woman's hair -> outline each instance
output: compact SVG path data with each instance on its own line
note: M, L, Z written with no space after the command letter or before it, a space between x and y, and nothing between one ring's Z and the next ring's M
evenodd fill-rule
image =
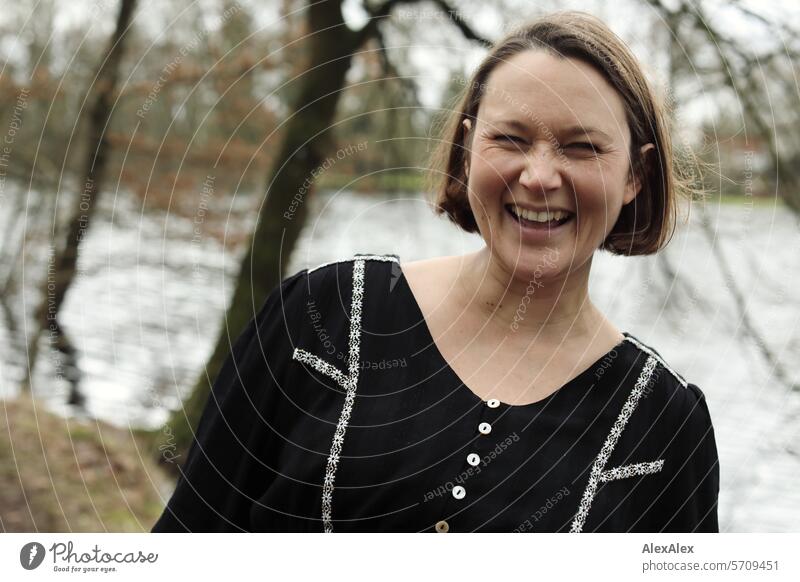
M459 99L459 103L446 118L441 138L432 157L429 178L431 191L435 193L435 211L439 214L446 213L450 219L467 232L478 233L479 229L469 204L467 193L467 178L465 166L475 125L468 131L461 122L465 119L475 120L491 71L517 54L530 50L544 50L560 58L576 58L592 66L601 73L622 98L631 135L630 153L631 171L641 176L642 189L632 202L623 206L617 221L600 248L622 255L643 255L655 253L668 243L674 230L679 196L691 196L692 188L676 164L669 132L669 117L666 105L659 100L647 81L637 60L625 43L600 20L588 14L579 12L560 12L534 20L516 29L497 42L473 74ZM648 153L652 158L646 167L639 150L646 143L653 143L656 149Z

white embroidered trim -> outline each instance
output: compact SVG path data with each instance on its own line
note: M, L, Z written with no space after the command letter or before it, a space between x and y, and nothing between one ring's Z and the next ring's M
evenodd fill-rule
M334 434L324 476L322 499L322 518L325 533L333 533L332 520L332 499L336 472L341 454L345 433L349 422L356 395L360 365L360 345L362 310L364 291L365 260L399 261L397 257L378 255L356 255L353 259L353 281L349 338L348 373L344 374L337 367L302 349L295 348L292 358L311 366L320 372L334 379L346 391L345 400Z
M352 261L357 259L385 261L390 262L397 262L399 265L399 258L393 255L385 255L363 254L356 254L353 258L342 260L337 260L324 263L316 266L307 270L307 273L310 273L321 268L339 263Z
M657 354L647 346L632 338L628 337L629 340L638 348L657 360L661 365L675 377L684 388L687 388L688 383Z
M310 273L321 268L331 265L339 263L345 261L336 260L338 261L334 261L323 263L314 267L308 269L306 273Z
M601 482L606 482L618 479L622 479L634 476L652 474L658 472L663 468L664 460L662 459L656 461L627 465L608 470L600 474L599 478Z
M353 258L357 259L374 260L388 262L395 262L399 263L399 258L394 255L385 255L363 254L358 254Z
M347 381L347 376L340 371L339 369L318 357L300 348L295 348L293 355L293 359L297 360L309 365L318 371L332 378L341 386L346 389Z
M656 358L651 355L646 361L634 387L628 397L623 407L603 445L592 467L588 483L581 500L579 508L572 523L570 533L576 533L581 532L593 500L606 463L612 452L632 413L636 408L645 388L650 382L656 363Z

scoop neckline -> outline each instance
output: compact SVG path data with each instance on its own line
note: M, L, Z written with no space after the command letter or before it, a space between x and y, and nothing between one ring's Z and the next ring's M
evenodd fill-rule
M445 369L448 374L459 383L459 388L464 391L475 400L485 405L491 400L499 401L499 407L506 409L519 409L543 407L561 393L582 380L590 373L606 358L612 353L623 347L632 338L629 332L620 330L624 337L614 346L594 361L584 370L551 393L539 400L523 404L511 404L495 398L484 400L466 383L452 367L441 351L433 336L423 312L411 287L407 280L398 256L398 263L402 280L411 303L419 318L419 324L429 348L433 350L435 357L439 360L440 368ZM609 368L614 367L616 359L610 364ZM592 387L599 383L593 382ZM606 378L607 373L601 377Z

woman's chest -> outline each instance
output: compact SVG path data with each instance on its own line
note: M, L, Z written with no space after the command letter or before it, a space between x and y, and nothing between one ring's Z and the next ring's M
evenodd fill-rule
M443 364L450 368L454 375L479 398L483 400L496 399L509 405L524 406L544 400L586 371L596 360L596 351L587 352L570 346L531 349L529 345L525 347L508 345L502 337L487 339L480 336L464 337L453 333L438 338L436 345L443 358ZM589 387L592 382L587 382L585 388ZM575 386L576 390L581 390L581 386Z
M360 376L359 389L349 402L347 392L325 391L325 396L304 404L307 408L300 420L284 426L286 439L275 457L279 475L258 503L271 511L255 511L256 529L299 529L305 531L436 531L446 522L448 531L568 531L578 511L596 456L613 421L609 413L601 411L588 423L584 412L572 413L553 409L527 415L508 407L477 401L473 395L435 375L418 382L395 370L396 383L388 382L380 374L367 372ZM616 487L611 500L607 495L597 507L607 513L604 525L614 532L634 498L630 487Z

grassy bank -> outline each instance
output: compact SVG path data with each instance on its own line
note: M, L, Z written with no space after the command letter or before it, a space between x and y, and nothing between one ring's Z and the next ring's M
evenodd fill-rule
M65 419L46 411L42 405L33 403L28 398L0 401L4 414L0 415L0 532L147 532L163 510L160 492L167 491L174 481L151 459L146 438L101 422Z

